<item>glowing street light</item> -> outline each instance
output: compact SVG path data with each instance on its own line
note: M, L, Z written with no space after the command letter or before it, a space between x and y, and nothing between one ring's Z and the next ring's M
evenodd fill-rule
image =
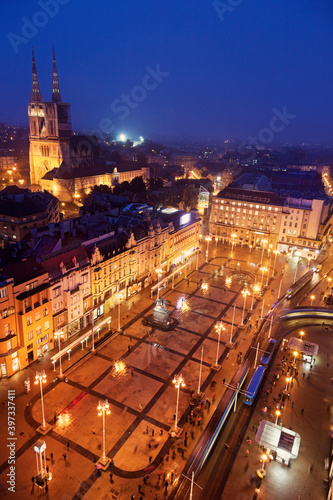
M254 295L259 293L261 289L261 286L257 283L256 283L253 285L252 292L253 290L252 297L251 310L253 313L254 309Z
M174 430L177 434L178 427L177 425L178 417L179 396L180 387L185 387L185 383L184 379L181 374L179 374L174 376L173 383L175 386L177 390L177 397L176 406L175 419Z
M300 331L300 337L302 341L303 339L303 337L305 333L304 331Z
M35 377L35 384L40 384L41 397L42 415L42 428L46 429L46 423L45 419L44 406L43 395L42 384L45 383L46 383L46 377L45 370L41 370L43 371L37 371Z
M261 260L260 265L262 265L263 259L263 257L265 246L267 242L267 240L265 239L263 240L262 241L262 247Z
M294 363L295 364L296 363L296 359L298 356L298 352L296 351L293 352L294 358L293 364Z
M279 424L278 423L278 419L281 413L279 410L276 410L276 418L275 425Z
M159 286L160 278L163 274L164 271L163 270L161 267L157 267L159 268L155 268L157 269L155 270L158 277L158 282L157 295L157 299L159 299Z
M313 295L310 296L311 302L311 307L313 304L314 299L315 301L315 296Z
M115 295L117 302L118 300L118 332L121 332L121 315L120 306L122 302L123 298L123 292L119 292Z
M235 245L235 241L237 237L237 234L236 233L232 233L231 235L232 241L232 252L233 250Z
M219 351L220 339L221 331L225 331L225 328L222 322L222 320L215 325L215 330L216 330L218 334L218 338L217 349L216 358L215 367L219 367L218 363Z
M105 450L105 414L109 415L110 413L109 405L108 400L104 400L106 401L99 401L97 408L98 412L98 416L102 416L103 418L103 452L102 457L100 461L104 464L107 462Z
M204 292L207 292L208 290L208 284L206 283L202 283L201 288Z
M291 377L286 377L286 385L284 391L285 392L289 391L288 390L288 385L291 380Z
M208 257L209 253L208 255L209 249L209 243L212 239L212 237L211 236L207 236L205 239L206 243L207 241L206 256L206 263L208 263Z
M61 339L65 338L64 337L64 332L62 331L57 331L59 332L55 332L54 337L57 341L58 340L59 349L59 353L60 371L60 375L58 376L62 377L63 373L62 372L62 362L60 352L60 347Z

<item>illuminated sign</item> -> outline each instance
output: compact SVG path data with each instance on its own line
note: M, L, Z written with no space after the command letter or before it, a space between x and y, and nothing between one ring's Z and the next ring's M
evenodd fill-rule
M189 213L187 213L183 215L180 218L180 225L183 225L188 223L189 221L190 223L191 218L191 214Z

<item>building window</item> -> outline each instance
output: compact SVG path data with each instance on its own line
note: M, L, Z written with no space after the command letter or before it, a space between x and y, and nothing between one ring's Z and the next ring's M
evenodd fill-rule
M6 288L2 288L0 291L0 298L8 297L7 296L7 292L8 294L7 290L7 286Z
M33 330L32 330L28 332L28 338L29 342L31 340L33 340L34 334Z
M7 339L7 351L10 351L12 347L12 342L10 338L8 341Z
M45 307L43 311L43 315L45 318L48 314L48 309L46 308Z
M38 311L35 315L35 320L36 322L40 320L41 318L41 313L39 312Z
M27 326L30 326L31 325L33 321L32 320L32 316L28 316L30 317L27 317Z
M46 321L44 324L44 329L46 332L49 328L49 321Z
M41 334L42 333L42 329L41 326L38 326L36 329L36 334L37 336Z

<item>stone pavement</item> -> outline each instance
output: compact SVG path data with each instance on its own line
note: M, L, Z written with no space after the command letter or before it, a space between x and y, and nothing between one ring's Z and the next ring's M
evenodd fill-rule
M82 355L80 347L64 365L64 371L73 363L74 367L66 372L66 378L60 381L50 365L50 354L38 363L6 380L1 379L1 400L6 403L6 390L16 389L17 488L13 498L39 497L43 492L36 487L31 492L31 478L36 472L36 462L32 448L39 435L35 430L41 422L41 404L38 386L33 386L30 394L23 393L23 378L28 375L32 381L36 370L46 369L49 384L44 388L44 401L46 420L53 424L54 414L58 419L52 430L45 438L48 459L53 452L55 460L54 464L48 463L53 476L49 486L48 498L125 498L137 493L144 476L149 475L148 483L143 488L146 498L153 498L156 492L161 499L164 491L162 477L169 479L169 490L177 484L177 478L207 419L208 409L204 410L202 425L190 426L186 419L192 392L198 390L201 351L203 346L203 360L201 378L201 389L212 402L214 391L210 389L210 383L214 376L217 382L215 399L209 411L212 412L223 391L222 378L231 379L237 366L237 351L232 350L227 360L225 344L229 340L234 316L232 335L244 353L251 341L249 330L237 330L243 314L244 299L240 294L244 282L259 281L262 276L259 267L262 252L253 252L250 260L245 250L237 252L237 259L221 246L213 246L209 263L205 264L201 258L199 271L194 271L195 261L188 281L181 276L176 280L174 289L166 288L162 295L168 300L172 316L180 322L175 331L165 332L142 325L142 319L154 305L148 288L121 306L122 325L126 334L109 339L85 359L84 363L75 363ZM98 401L108 398L112 415L106 416L106 453L114 461L112 484L108 473L97 474L94 462L102 453L102 418L97 416ZM188 432L187 446L181 443L182 452L168 433L175 423L176 390L172 383L173 375L182 372L187 386L180 391L178 424L183 430L181 441ZM211 366L215 361L217 346L217 335L213 326L220 318L227 327L220 340L219 359L223 369L218 373L212 372ZM250 319L253 325L262 308L264 316L275 299L274 294L269 288L266 293L269 299L258 303L259 311ZM7 449L1 448L0 483L6 489ZM110 327L116 329L118 312L114 311ZM6 407L1 405L1 418L6 418ZM249 296L246 303L246 310L252 304ZM66 461L62 456L69 443ZM209 284L206 291L202 286L203 282ZM172 471L174 475L173 485L170 484ZM158 479L160 470L162 478Z

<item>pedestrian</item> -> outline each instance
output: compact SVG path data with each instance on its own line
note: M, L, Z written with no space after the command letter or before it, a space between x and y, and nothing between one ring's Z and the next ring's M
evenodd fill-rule
M304 408L302 408L301 411L301 415L305 414L304 413Z
M35 478L33 475L31 479L32 483L32 487L34 488L35 482Z
M302 376L304 380L306 373L305 375L305 371L302 375Z
M111 471L109 476L110 478L110 482L113 483L113 474Z
M226 379L224 377L223 381L223 385L225 385Z
M247 458L249 455L249 451L247 448L245 455Z
M133 367L130 368L131 372L131 373L132 378L134 374L134 370Z
M152 436L153 438L154 434L154 429L152 429L151 437Z
M146 427L146 432L147 436L149 432L149 429L147 425Z
M184 459L184 454L185 450L183 448L181 451L182 459Z
M48 484L46 481L45 488L45 493L48 493Z
M152 456L149 456L149 462L151 465L152 461Z
M230 358L229 357L229 353L230 355L229 351L226 356L226 359ZM251 328L251 325L250 326Z
M128 345L128 352L130 352L131 347L132 346Z
M194 439L194 432L192 428L190 432L192 440Z
M51 461L52 465L53 463L53 455L52 451L50 455Z
M63 455L64 460L66 461L67 454L64 452Z
M166 479L165 484L165 494L167 492L168 488L168 482Z
M143 500L143 496L141 495L140 494L139 500Z
M143 407L141 403L139 405L139 411L142 411Z
M162 427L160 430L160 434L162 437L164 430Z
M213 391L212 398L213 403L214 402L216 397L215 391L214 393Z
M312 472L314 465L312 462L310 465L309 463L309 468L308 469L309 473L313 473Z
M69 451L70 445L69 441L68 443L67 441L67 451Z
M94 426L92 429L92 433L95 434L95 431L96 433Z
M294 400L291 405L291 406L293 410L294 404Z
M49 467L47 464L46 469L47 474L49 474Z
M133 494L131 497L131 500L135 500L135 496Z
M171 472L171 484L173 484L174 476L174 472Z
M176 418L176 413L174 413L173 416L173 420L177 419Z
M138 492L141 493L141 484L139 484L138 487Z

